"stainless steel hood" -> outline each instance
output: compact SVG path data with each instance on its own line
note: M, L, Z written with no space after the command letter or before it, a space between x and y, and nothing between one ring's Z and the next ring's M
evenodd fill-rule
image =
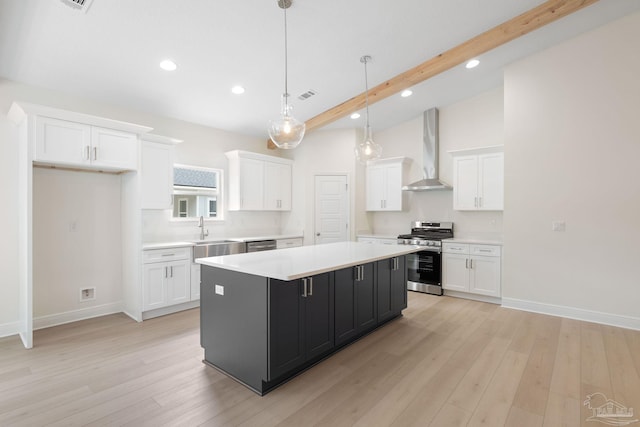
M424 112L423 119L423 160L423 179L406 186L402 186L402 190L409 191L450 190L452 187L438 179L439 167L439 137L438 133L439 129L439 112L435 107Z

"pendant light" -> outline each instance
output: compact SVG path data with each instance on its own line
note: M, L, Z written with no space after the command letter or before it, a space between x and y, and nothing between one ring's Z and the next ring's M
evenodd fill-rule
M365 77L365 83L366 119L366 123L364 131L364 140L355 146L355 154L358 161L362 163L365 163L370 160L374 160L380 158L382 150L382 147L373 141L371 129L369 121L368 85L367 70L367 63L371 60L371 56L365 55L360 58L360 62L364 63Z
M287 68L287 31L286 10L292 5L292 0L278 0L278 6L283 9L284 15L284 39L285 45L284 78L285 76L284 92L281 99L281 117L277 120L271 120L268 132L271 139L278 148L287 149L292 149L298 146L304 137L305 129L305 123L299 121L291 115L292 106L288 103Z

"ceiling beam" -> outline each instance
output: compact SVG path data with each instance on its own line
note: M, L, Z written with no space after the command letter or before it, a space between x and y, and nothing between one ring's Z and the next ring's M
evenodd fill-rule
M388 80L370 89L368 97L370 105L389 97L439 74L506 43L590 5L595 3L599 0L549 0L534 8L495 27ZM365 107L365 94L364 92L310 119L305 122L307 132L324 126Z

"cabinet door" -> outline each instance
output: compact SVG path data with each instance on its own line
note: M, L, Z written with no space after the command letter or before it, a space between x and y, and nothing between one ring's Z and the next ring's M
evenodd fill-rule
M155 263L151 264L144 264L143 273L143 310L145 311L163 307L167 305L167 293L168 269L166 263Z
M376 308L377 310L377 296L375 290L375 263L369 263L362 266L362 275L361 280L356 281L355 287L356 289L356 311L357 333L359 334L375 327L377 323Z
M264 208L267 210L291 210L291 165L272 162L264 162Z
M355 267L351 267L335 271L334 275L335 285L335 343L338 345L351 340L356 335L357 327L355 304L356 293L355 292L355 279L357 275Z
M406 256L401 256L394 258L396 259L395 264L391 269L391 310L396 314L400 313L403 309L407 308L407 279L406 260Z
M469 291L474 293L497 297L501 297L500 280L501 282L500 257L471 256L470 260L471 264L470 273L470 287Z
M306 359L309 360L325 353L333 348L334 344L334 287L332 281L332 275L325 273L307 279L307 297L303 298L305 303L305 347Z
M386 172L384 167L378 166L368 166L366 170L366 211L379 211L384 209L384 203L386 187Z
M454 175L453 204L455 210L477 210L478 174L478 161L475 155L469 156L462 156L454 157Z
M91 140L92 144L91 155L91 161L93 166L109 168L110 169L126 169L133 170L137 169L138 157L137 135L111 129L96 127L91 127Z
M90 165L91 127L83 124L67 121L44 117L37 117L36 121L35 150L35 160L44 162L74 165Z
M478 190L478 207L482 210L503 210L504 202L504 153L492 153L478 156L479 169Z
M189 260L172 262L167 264L169 271L168 275L169 277L167 289L167 305L177 304L190 301L191 297L191 287L190 276L191 264Z
M241 158L239 161L239 180L240 184L239 189L239 206L240 210L263 210L264 206L264 162L258 160Z
M173 146L145 141L142 145L141 174L142 199L141 204L142 209L168 209L172 206L173 180L173 154L174 150Z
M443 253L442 258L443 276L442 285L444 289L468 292L469 290L469 271L468 267L469 263L469 259L467 254L459 254Z
M394 263L393 259L386 259L376 262L377 276L377 319L379 323L391 317L393 313L392 306L392 294L391 273Z
M403 207L402 204L402 168L400 164L395 165L390 165L386 167L385 198L383 211L401 211Z
M303 309L304 305L304 298L302 298L302 280L285 281L270 279L269 294L269 365L270 379L274 379L304 363L305 357Z

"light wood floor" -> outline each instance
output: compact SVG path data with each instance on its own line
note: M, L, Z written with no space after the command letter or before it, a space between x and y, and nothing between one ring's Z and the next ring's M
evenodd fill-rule
M202 363L203 353L199 345L199 313L196 309L136 324L123 315L113 315L35 332L35 349L25 351L17 337L0 339L0 426L144 425L269 426L455 426L459 425L512 426L596 426L605 424L585 421L593 412L582 404L590 393L600 392L623 405L640 410L640 332L506 309L494 305L445 297L410 293L409 306L404 316L357 342L262 398ZM604 402L594 400L594 407Z

